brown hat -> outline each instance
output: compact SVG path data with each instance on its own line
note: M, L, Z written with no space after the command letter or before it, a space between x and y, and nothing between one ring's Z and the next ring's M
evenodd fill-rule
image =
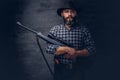
M74 3L71 1L67 2L65 2L62 7L57 9L57 13L60 17L61 16L61 12L65 9L71 9L76 10L77 14L78 13L78 9L76 8Z

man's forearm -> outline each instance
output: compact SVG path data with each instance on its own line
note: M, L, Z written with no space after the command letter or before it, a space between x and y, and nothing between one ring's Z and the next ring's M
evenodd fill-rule
M83 56L89 56L89 53L87 49L77 50L76 50L73 48L72 48L65 46L61 46L57 48L55 54L58 55L65 54L66 53L72 56L72 55Z
M90 53L89 53L87 49L82 49L84 50L77 50L76 52L77 56L89 56Z

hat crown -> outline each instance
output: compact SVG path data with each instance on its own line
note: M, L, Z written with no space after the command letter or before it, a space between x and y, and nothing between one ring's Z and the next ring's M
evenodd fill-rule
M61 8L75 8L75 6L73 2L71 1L67 2L64 2Z
M61 15L61 13L63 10L68 8L73 9L77 11L77 10L74 3L72 2L74 1L70 1L68 2L64 2L61 6L61 7L57 9L57 13L60 17Z

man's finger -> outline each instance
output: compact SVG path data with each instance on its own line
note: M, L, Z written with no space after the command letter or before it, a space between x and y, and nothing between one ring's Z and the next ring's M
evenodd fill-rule
M65 54L64 56L65 58L69 58L72 57L68 54Z

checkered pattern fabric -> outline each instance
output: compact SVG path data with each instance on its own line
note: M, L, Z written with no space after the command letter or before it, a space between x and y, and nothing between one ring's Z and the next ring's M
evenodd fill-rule
M49 37L55 40L57 40L63 43L65 43L65 44L70 46L71 47L77 49L75 50L87 49L91 55L92 54L95 53L95 48L93 38L92 40L91 35L89 31L85 26L82 26L78 25L80 26L75 26L70 29L70 30L66 28L63 24L59 25L58 25L52 28L49 33L48 36ZM63 46L61 45L57 45L49 43L48 42L46 49L47 53L49 53L54 54L56 49L60 46ZM68 59L64 57L64 55L55 56L57 55L54 56L57 57L59 59L60 63L66 64L67 63L73 63L74 61L75 60Z

